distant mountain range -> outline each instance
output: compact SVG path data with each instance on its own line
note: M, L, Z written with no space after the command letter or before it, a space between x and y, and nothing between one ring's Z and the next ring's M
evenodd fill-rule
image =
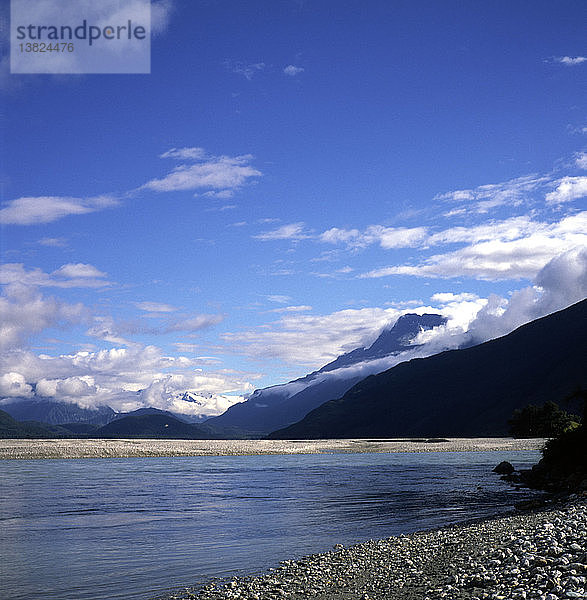
M234 438L235 434L229 430L225 432L215 431L203 424L192 424L178 419L170 413L154 409L140 409L116 419L105 425L99 425L79 422L54 425L33 421L18 421L5 411L0 410L0 438L153 438L182 439L227 439Z
M39 398L14 401L0 406L0 408L9 414L17 421L35 421L53 425L80 423L104 425L116 418L117 414L113 409L107 406L102 406L95 409L80 408L77 404L60 402Z
M371 373L385 370L390 364L384 360L417 347L411 343L421 331L428 330L446 323L446 318L437 314L407 314L400 317L392 327L385 329L368 348L359 348L342 355L319 370L283 385L256 390L247 401L234 405L221 415L207 420L206 425L213 428L224 430L228 428L239 432L239 437L262 437L275 430L297 422L309 412L328 400L340 397L355 384Z
M514 409L531 404L541 405L548 400L561 401L579 387L587 388L587 299L568 308L524 325L506 336L469 348L444 352L427 358L409 360L377 375L370 376L358 383L338 399L330 400L309 413L300 422L272 433L269 437L275 439L392 437L399 436L482 436L508 435L508 421Z

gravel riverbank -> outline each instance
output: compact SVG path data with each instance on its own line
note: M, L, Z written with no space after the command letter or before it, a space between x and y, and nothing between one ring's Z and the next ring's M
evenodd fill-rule
M334 440L195 440L129 439L0 439L0 459L57 459L143 457L158 456L216 456L239 455L288 454L423 452L498 451L538 450L544 445L545 439L481 438L424 439L388 439L372 440L366 439Z
M259 600L314 598L318 600L485 600L558 600L587 597L587 499L575 497L573 501L553 508L465 525L364 543L347 548L337 547L329 553L310 556L297 561L287 561L266 575L232 580L226 583L211 584L199 592L173 596L177 599L220 600L238 599Z

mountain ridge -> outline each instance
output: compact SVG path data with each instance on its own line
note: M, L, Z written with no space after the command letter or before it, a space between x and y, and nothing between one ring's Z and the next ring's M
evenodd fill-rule
M412 359L376 375L371 375L358 383L341 397L327 402L309 413L298 423L269 434L270 439L417 436L479 436L508 434L507 421L514 410L530 403L541 404L548 400L561 400L577 386L587 387L587 299L575 305L523 325L507 335L469 348L447 351L425 358Z
M244 435L262 437L279 428L299 421L304 415L328 400L341 396L356 383L364 378L366 374L356 367L360 364L387 358L417 347L411 343L420 331L432 329L446 323L447 319L441 315L429 313L421 315L408 313L399 317L391 327L385 327L372 344L366 348L358 348L340 356L320 369L300 378L287 383L257 390L244 402L234 405L221 415L207 419L206 424L212 427L228 427L237 428Z

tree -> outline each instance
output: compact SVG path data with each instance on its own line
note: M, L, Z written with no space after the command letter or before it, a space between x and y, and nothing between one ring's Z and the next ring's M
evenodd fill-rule
M556 403L550 401L541 406L529 405L521 409L515 410L509 422L511 436L516 437L555 437L559 436L565 432L575 429L579 426L580 420L578 416L570 414L560 409Z

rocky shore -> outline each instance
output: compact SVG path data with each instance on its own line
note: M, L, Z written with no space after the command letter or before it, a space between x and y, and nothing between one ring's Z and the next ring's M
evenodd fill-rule
M587 498L574 495L563 503L539 511L359 544L348 548L337 546L330 552L283 563L276 569L265 575L210 584L198 592L187 592L172 597L176 599L221 600L237 599L260 600L287 599L296 600L311 598L319 600L532 600L561 600L587 597Z

